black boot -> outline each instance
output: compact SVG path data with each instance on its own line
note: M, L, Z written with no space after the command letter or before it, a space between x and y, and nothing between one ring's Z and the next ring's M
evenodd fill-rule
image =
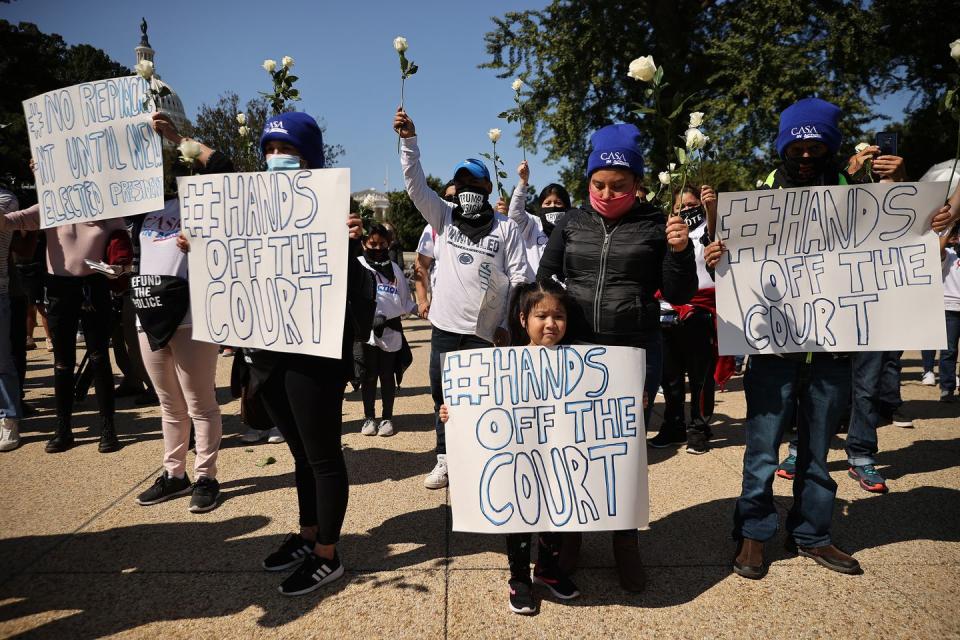
M69 419L59 418L55 434L46 444L45 449L46 453L58 453L63 452L71 448L74 443L71 426Z
M120 450L120 444L117 438L112 415L109 417L104 417L103 420L98 448L100 453L108 453Z

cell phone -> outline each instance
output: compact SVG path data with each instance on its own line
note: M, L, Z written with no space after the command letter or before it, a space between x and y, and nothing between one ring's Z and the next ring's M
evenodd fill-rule
M875 143L880 149L880 155L898 156L898 133L894 132L880 132L876 134Z

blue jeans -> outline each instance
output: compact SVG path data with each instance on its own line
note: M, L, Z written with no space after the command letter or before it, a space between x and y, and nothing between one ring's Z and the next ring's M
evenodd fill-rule
M784 431L796 408L798 437L796 472L793 485L794 501L787 518L786 529L797 544L804 547L817 547L831 544L830 529L837 486L827 470L827 455L832 436L836 433L840 416L850 397L851 372L849 359L834 358L828 354L817 354L809 365L796 359L771 355L751 356L744 379L747 406L746 447L744 456L742 491L735 508L733 537L767 541L778 531L778 517L773 498L773 481L778 462L778 452Z
M894 356L896 352L859 352L851 355L852 390L852 401L849 426L845 448L850 466L875 465L875 456L878 450L877 430L881 417L881 381L890 359Z
M432 329L429 374L432 397L434 401L436 440L436 454L446 454L445 437L445 425L439 420L439 409L444 402L442 380L442 365L446 353L479 348L487 348L494 345L479 337L471 334L459 334L443 330L434 326Z
M923 371L924 373L933 372L936 359L936 350L922 350L921 355Z
M940 385L941 391L951 394L956 390L956 384L958 349L958 343L960 343L960 311L946 310L945 315L947 334L947 349L940 351Z
M0 418L8 418L17 419L21 416L20 407L20 390L18 373L13 355L10 337L11 319L11 312L10 297L6 292L0 295Z

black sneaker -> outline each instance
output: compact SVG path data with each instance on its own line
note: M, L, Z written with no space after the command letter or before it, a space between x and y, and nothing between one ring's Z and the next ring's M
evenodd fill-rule
M176 497L188 494L192 491L192 485L186 473L182 478L171 477L165 470L156 480L152 486L138 496L136 500L139 505L146 506L157 504Z
M532 585L528 582L522 580L512 579L509 582L509 604L511 612L523 615L530 615L535 614L537 610L537 606L532 594Z
M678 444L682 444L686 442L686 431L681 427L663 426L657 435L647 441L648 445L654 448L666 448Z
M293 596L302 595L313 591L342 577L344 573L344 569L336 552L332 560L321 558L310 552L299 567L278 587L280 593L287 596Z
M578 597L580 593L577 587L570 578L557 569L543 569L538 565L534 567L533 583L547 587L555 597L564 600L569 600Z
M709 449L709 440L708 436L705 432L691 429L687 432L686 439L686 452L692 454L698 455L707 453Z
M213 509L217 506L219 495L219 484L217 480L203 476L200 476L197 480L193 488L189 511L193 513L201 513L209 511Z
M268 571L282 571L293 567L303 562L305 558L312 554L313 548L313 543L305 539L298 534L289 534L278 550L267 557L262 563L262 567Z
M109 453L118 451L121 447L116 434L113 417L103 418L98 448L99 453Z

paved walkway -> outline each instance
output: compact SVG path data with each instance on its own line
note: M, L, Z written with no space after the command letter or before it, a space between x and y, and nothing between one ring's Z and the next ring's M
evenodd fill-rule
M396 406L398 434L390 439L361 437L359 394L347 396L344 442L352 489L340 552L348 569L346 579L306 597L288 599L275 592L279 577L259 570L259 562L297 523L291 459L285 445L243 446L237 404L228 397L229 360L222 359L218 378L226 419L220 470L224 501L218 509L202 515L189 514L187 497L145 509L133 501L160 471L161 447L157 408L133 408L129 399L119 402L118 426L124 449L104 456L95 451L95 402L87 400L76 417L80 445L62 455L46 455L42 445L54 428L51 357L42 349L31 353L27 397L43 411L26 424L22 448L0 456L0 637L260 637L443 638L515 637L800 638L960 638L960 405L940 405L936 389L919 385L919 354L907 354L903 390L908 410L919 416L915 429L881 428L879 464L892 489L885 497L867 494L848 478L839 438L829 465L840 487L834 532L838 541L862 561L865 576L841 576L784 553L779 542L767 546L773 563L767 578L756 583L731 575L730 514L740 486L744 405L738 377L719 398L713 450L703 457L672 450L650 452L651 530L642 534L642 553L648 569L648 591L638 595L624 593L616 584L608 535L587 535L577 582L584 595L569 605L546 599L537 617L511 615L505 602L507 573L503 538L449 532L447 492L424 490L421 479L434 464L432 416L427 377L430 329L423 323L407 323L416 361ZM781 510L790 505L789 483L776 480ZM255 466L264 456L276 457L277 464Z

